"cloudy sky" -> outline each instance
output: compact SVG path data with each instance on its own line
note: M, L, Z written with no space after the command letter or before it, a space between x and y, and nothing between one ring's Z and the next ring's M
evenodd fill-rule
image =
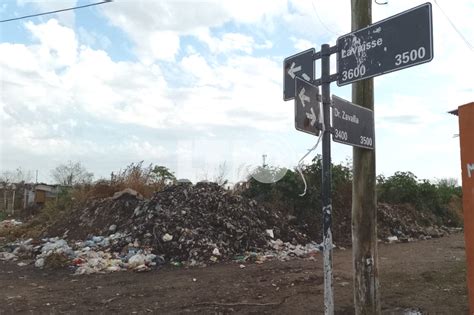
M39 170L39 180L49 182L50 169L68 160L79 161L98 178L105 177L130 163L139 161L168 166L179 178L202 179L217 176L219 164L225 163L231 181L245 175L243 169L260 164L265 153L269 164L292 167L316 141L316 137L294 130L294 102L283 102L282 87L283 58L325 43L334 45L338 37L350 32L350 1L296 0L136 0L116 0L99 6L0 24L0 170ZM411 171L421 178L433 179L451 177L460 178L459 145L457 118L446 113L459 105L474 101L474 54L473 1L436 0L433 4L434 60L428 63L375 78L375 119L377 158L377 173L388 176L397 171ZM31 14L93 3L89 0L7 0L0 3L0 20ZM373 4L373 22L377 21L425 2L409 0L389 0L387 5ZM352 159L352 147L333 143L333 161L341 162ZM351 87L332 84L331 93L350 100Z

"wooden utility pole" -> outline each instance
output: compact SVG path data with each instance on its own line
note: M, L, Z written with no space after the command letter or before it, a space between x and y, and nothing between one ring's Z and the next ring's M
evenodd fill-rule
M352 234L354 281L354 305L356 314L380 314L381 310L378 277L377 227L376 175L375 156L375 150L353 147L353 181L352 204ZM352 103L356 104L374 110L373 78L352 83ZM372 23L371 10L371 0L351 0L352 31L358 30Z

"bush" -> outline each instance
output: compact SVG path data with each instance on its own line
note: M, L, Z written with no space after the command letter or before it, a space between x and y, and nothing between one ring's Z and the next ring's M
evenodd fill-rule
M71 192L71 196L74 203L80 203L92 198L104 198L111 197L116 192L129 188L133 189L145 197L151 197L154 192L162 190L166 186L176 180L172 172L166 167L151 164L147 166L143 166L143 161L129 164L125 169L119 170L116 174L112 173L110 180L101 179L92 184L76 185Z
M322 216L321 185L322 183L322 159L319 154L313 160L311 164L302 166L302 173L304 174L307 185L307 190L305 196L299 196L304 190L304 184L297 170L288 170L284 177L276 183L265 184L258 181L252 177L248 180L249 188L243 193L248 197L253 198L265 203L268 207L277 209L285 213L296 217L296 221L307 234L316 239L321 238ZM348 165L332 164L332 185L333 207L334 220L337 220L339 216L350 216L350 206L352 191L352 170ZM335 226L334 235L340 235L344 234L338 229L350 229L350 226L345 227Z
M112 174L112 178L110 184L112 186L118 191L122 190L126 188L130 188L149 198L154 192L162 190L166 185L176 181L174 174L166 167L151 164L147 166L143 166L143 161L136 163L132 163L123 170L121 170L116 174Z
M452 209L454 205L459 205L459 202L451 202L455 199L459 199L462 195L462 191L454 179L445 179L439 180L435 183L425 180L418 181L415 175L410 172L396 172L394 175L387 178L379 175L377 189L379 202L384 202L394 204L400 204L404 203L414 205L418 211L425 211L433 213L439 220L438 225L444 224L448 225L457 226L462 225L462 220L459 215L460 209Z
M418 199L418 188L417 177L413 173L409 172L395 172L394 175L386 179L385 177L381 176L378 177L378 187L377 192L379 201L384 202L396 204L405 203L415 203Z

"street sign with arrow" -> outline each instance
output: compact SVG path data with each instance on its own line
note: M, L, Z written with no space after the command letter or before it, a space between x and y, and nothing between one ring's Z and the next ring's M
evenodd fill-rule
M296 93L295 102L295 127L297 130L318 136L320 127L319 116L320 110L319 106L320 102L319 88L311 84L306 81L296 77L295 82L295 89Z
M334 141L367 149L375 150L374 115L372 110L356 105L334 95L331 103L330 83L337 80L339 86L430 61L433 57L432 22L432 9L430 3L424 4L338 38L336 45L323 44L318 52L313 48L292 56L285 58L283 69L283 97L285 101L295 99L295 129L318 136L322 129L322 174L321 195L323 230L324 292L325 314L334 314L332 258L332 213L331 192L332 188L331 161L331 148L330 133ZM337 52L337 73L331 75L330 66L330 56ZM321 78L315 79L314 61L321 59ZM357 270L356 275L365 274L365 271ZM366 279L373 279L374 274L368 275ZM321 85L321 99L319 99L319 85ZM363 173L359 167L359 176ZM330 111L332 102L332 118Z
M285 58L283 67L284 71L283 77L284 85L283 97L285 101L295 98L295 79L298 77L303 79L308 82L311 82L314 78L314 68L313 55L315 54L315 50L316 49L312 48L307 50L291 56L286 58Z

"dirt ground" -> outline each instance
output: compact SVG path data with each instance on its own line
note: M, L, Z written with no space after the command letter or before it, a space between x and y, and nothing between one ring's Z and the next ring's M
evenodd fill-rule
M187 268L168 266L155 271L143 273L125 272L83 276L73 276L70 270L38 270L31 265L20 267L14 262L0 262L0 313L121 313L188 313L221 314L233 313L244 314L318 314L323 313L323 287L322 256L317 256L316 261L297 259L287 262L272 261L261 264L248 264L242 269L238 263L220 264L203 268ZM468 314L463 233L457 233L443 238L400 244L379 244L381 299L384 314L403 314L409 310L432 314ZM353 314L351 249L334 251L334 289L336 314Z

